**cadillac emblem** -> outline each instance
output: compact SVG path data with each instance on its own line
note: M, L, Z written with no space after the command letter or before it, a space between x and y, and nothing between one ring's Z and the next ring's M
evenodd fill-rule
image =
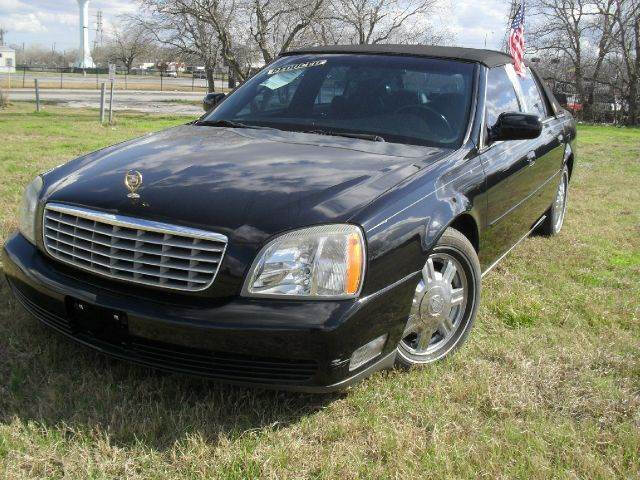
M130 193L126 196L131 199L137 199L141 197L137 192L142 185L143 180L142 175L139 171L129 170L125 176L124 183Z

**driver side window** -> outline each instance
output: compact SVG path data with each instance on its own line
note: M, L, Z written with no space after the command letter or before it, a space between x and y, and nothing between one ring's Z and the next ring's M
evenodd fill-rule
M485 123L487 128L493 127L501 113L510 112L520 112L521 108L514 86L506 71L505 66L490 69L487 77L486 108Z

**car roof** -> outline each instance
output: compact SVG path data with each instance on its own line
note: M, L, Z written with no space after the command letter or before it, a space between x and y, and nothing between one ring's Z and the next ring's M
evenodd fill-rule
M512 58L506 53L494 50L438 46L418 45L378 44L376 45L336 45L301 47L288 51L282 55L309 54L357 54L398 55L417 56L458 60L480 63L490 68L513 62Z

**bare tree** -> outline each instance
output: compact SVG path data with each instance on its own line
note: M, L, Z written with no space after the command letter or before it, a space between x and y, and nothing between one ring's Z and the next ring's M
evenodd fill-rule
M310 31L312 26L322 17L327 0L311 0L307 3L296 0L138 0L144 7L161 15L180 19L181 25L190 24L208 27L214 38L207 43L216 45L216 52L237 78L242 81L250 75L258 62L268 63L283 51L298 43ZM202 44L197 50L203 51Z
M613 40L611 14L616 0L533 0L532 4L534 17L537 21L528 36L531 46L536 50L546 51L548 55L559 54L569 59L574 79L574 85L585 115L589 116L594 100L594 91L602 73L602 67L606 56L610 53Z
M243 39L248 39L249 23L242 8L248 0L137 0L140 4L164 23L164 27L174 31L173 42L177 40L184 31L183 25L192 25L190 32L200 34L204 25L213 37L209 40L205 39L203 35L197 46L194 41L192 45L201 59L210 58L209 52L213 51L211 46L215 44L216 61L218 54L240 80L244 80L249 73L249 69L243 63L238 52L242 50Z
M174 19L171 28L175 33L171 41L176 44L179 38L195 38L193 32L205 25L214 38L204 42L191 42L195 50L201 52L206 49L206 44L215 44L216 52L237 78L243 81L253 72L257 63L269 63L282 52L302 43L380 43L394 41L401 43L437 42L443 39L430 23L430 17L442 0L309 0L305 3L298 0L138 0L146 9L161 17ZM156 32L166 30L159 27Z
M133 18L138 24L143 26L155 39L159 43L172 48L186 58L192 58L203 64L208 82L208 88L210 92L215 91L214 74L219 58L219 46L215 30L206 22L186 9L179 6L153 0L142 0L143 10Z
M258 53L264 63L268 63L281 52L296 44L313 22L320 18L320 12L327 0L312 0L308 3L303 3L296 0L193 0L189 2L197 8L195 14L211 25L217 33L221 56L239 80L245 80L251 73L255 64L254 52ZM176 0L177 4L187 0Z
M336 22L339 28L344 29L344 34L350 43L359 44L373 44L386 43L392 41L404 43L409 35L401 35L405 32L411 31L420 26L425 27L428 15L433 14L439 4L438 0L332 0L330 18Z
M151 39L147 30L134 22L123 19L122 23L114 28L112 37L109 43L111 50L114 59L120 61L124 66L129 74L135 61L141 59L149 50Z
M640 90L640 0L614 0L616 8L613 14L613 22L615 26L616 52L621 61L617 62L628 109L628 116L627 123L634 126L640 122L639 102Z
M303 32L320 18L325 4L325 0L312 0L307 3L296 0L253 0L249 6L251 19L250 32L258 47L265 63L271 62L276 56L290 48Z

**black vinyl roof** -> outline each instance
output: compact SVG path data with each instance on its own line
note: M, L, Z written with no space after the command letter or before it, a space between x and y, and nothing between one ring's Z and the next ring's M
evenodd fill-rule
M380 45L334 45L296 48L285 53L282 55L307 54L383 54L417 56L460 60L480 63L490 68L513 62L512 58L505 53L499 51L480 49L419 45L378 44Z

